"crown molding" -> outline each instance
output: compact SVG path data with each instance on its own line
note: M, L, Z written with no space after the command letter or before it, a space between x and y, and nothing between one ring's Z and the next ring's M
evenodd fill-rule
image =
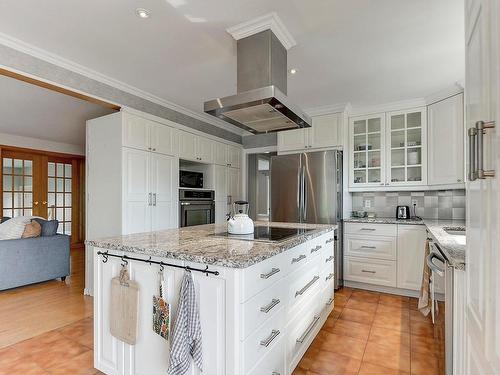
M455 95L457 95L464 92L464 85L462 81L457 81L452 85L438 92L429 95L425 97L425 100L428 106L429 105L435 103Z
M347 111L350 107L350 103L346 102L348 103L341 103L330 105L314 107L309 108L304 110L308 116L312 117L326 115Z
M389 112L408 109L426 106L427 104L424 98L417 98L413 99L399 101L381 104L366 106L352 106L349 112L349 116L365 115L384 112Z
M207 114L189 109L166 100L103 74L60 56L47 51L32 45L3 33L0 33L0 44L4 45L11 48L57 66L71 71L115 88L178 112L241 136L247 133L217 118Z
M275 11L267 14L231 27L225 30L236 40L238 40L252 35L270 29L280 41L287 50L293 47L297 44L295 40Z

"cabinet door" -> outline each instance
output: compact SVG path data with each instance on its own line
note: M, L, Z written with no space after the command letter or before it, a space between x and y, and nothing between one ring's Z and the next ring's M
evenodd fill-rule
M463 118L463 94L460 94L428 106L428 184L432 185L464 183L464 136L465 132Z
M234 168L240 168L241 164L241 149L238 147L228 145L227 147L228 151L228 165Z
M214 150L214 163L218 165L227 166L228 162L228 145L225 144L220 142L214 142L213 148Z
M179 135L179 156L181 159L192 160L197 160L196 143L197 143L196 138L198 138L194 134L182 131L178 131Z
M146 119L126 113L122 116L124 116L123 133L123 144L124 146L142 150L150 150L150 124Z
M409 111L404 111L392 112L388 114L387 135L387 161L386 184L393 186L408 185L422 185L426 183L427 175L426 120L426 108L419 108Z
M227 169L228 187L228 195L229 197L228 202L231 203L240 199L240 170L235 168L228 167Z
M313 148L321 148L337 146L341 146L342 144L341 132L342 116L340 113L314 117L312 121L312 126L309 130L309 145Z
M229 208L226 201L221 201L219 202L215 202L215 223L218 224L222 224L226 223L227 217L226 215L229 213Z
M178 145L177 132L175 128L170 127L166 125L151 122L150 130L151 136L151 151L163 154L176 156L178 153Z
M177 207L177 200L176 177L178 174L178 159L174 157L170 156L152 153L150 166L151 170L150 174L152 198L152 230L158 230L167 229L176 227L178 214Z
M151 207L152 198L150 195L150 157L151 153L133 149L123 148L123 233L126 234L144 232L151 230Z
M412 290L420 290L421 284L425 253L426 231L425 226L398 225L397 262L397 287Z
M282 131L278 133L278 152L287 151L302 150L308 147L307 138L308 134L306 129L298 129L292 130Z
M385 185L385 114L374 114L376 115L354 117L350 119L349 129L350 133L350 151L351 155L350 162L350 186L355 187L378 186Z
M214 176L215 184L214 182L215 194L215 200L218 202L223 202L227 203L228 189L228 168L224 166L216 165L214 167Z
M202 161L208 163L212 163L213 161L213 141L207 138L206 138L199 136L197 138L197 145L196 143L197 151L197 160Z

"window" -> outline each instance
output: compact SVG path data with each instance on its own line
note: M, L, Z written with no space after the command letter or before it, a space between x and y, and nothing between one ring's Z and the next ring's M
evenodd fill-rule
M59 223L58 233L71 235L72 213L72 164L53 162L48 162L48 219L57 219Z

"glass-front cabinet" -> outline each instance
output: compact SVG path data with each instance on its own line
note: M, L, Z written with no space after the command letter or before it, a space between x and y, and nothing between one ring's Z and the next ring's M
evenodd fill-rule
M350 124L351 150L351 162L350 186L377 186L384 185L385 177L385 114L376 114L376 115L362 116L351 118Z
M352 117L349 122L350 140L350 188L357 188L391 186L409 186L426 184L427 171L426 166L426 107L409 110Z
M387 150L387 184L395 186L400 185L421 185L426 183L426 177L427 173L426 168L426 112L425 108L420 108L409 111L401 111L388 113L386 118L388 123L386 132L388 145Z

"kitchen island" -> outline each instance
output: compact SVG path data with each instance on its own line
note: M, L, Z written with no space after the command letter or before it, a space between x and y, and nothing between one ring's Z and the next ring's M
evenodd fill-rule
M212 271L219 274L192 271L200 314L203 339L204 374L232 375L237 374L291 374L333 308L334 290L334 231L337 226L325 225L256 222L256 232L261 233L258 239L227 236L225 225L207 225L115 237L88 241L94 252L94 341L94 363L96 368L107 374L165 374L168 368L169 342L152 331L152 296L157 294L159 266L146 261L170 263L182 268L165 267L164 276L166 289L163 293L172 306L172 329L175 318L181 280L186 267ZM147 262L129 260L128 268L131 278L139 283L139 329L136 345L128 345L113 337L109 332L110 296L110 280L118 275L122 261L119 257L104 257L101 253L127 256L141 259ZM199 374L197 368L193 365L190 374ZM267 236L278 240L269 243Z

